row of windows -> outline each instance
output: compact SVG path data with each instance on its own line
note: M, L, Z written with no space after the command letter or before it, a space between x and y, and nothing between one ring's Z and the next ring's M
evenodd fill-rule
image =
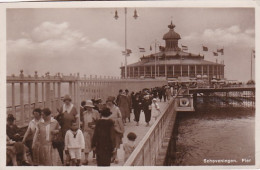
M189 65L182 65L182 67L179 65L177 65L173 67L172 66L168 66L166 67L167 71L167 74L181 75L181 71L183 76L188 76L188 71L189 71L190 74L189 75L195 75L195 67L194 65L190 65L188 70L188 66ZM224 66L204 66L198 65L200 66L196 66L196 73L198 74L215 75L219 74L220 75L224 75ZM139 73L140 75L144 74L144 70L145 68L145 73L148 75L152 73L153 75L155 72L155 67L140 67L139 69ZM128 68L128 76L130 73L131 77L134 73L134 75L138 75L138 69L136 66L133 71L133 68ZM158 66L157 71L158 72L159 70L159 74L165 74L165 66ZM123 75L124 74L124 70L122 70ZM174 71L173 69L174 67Z

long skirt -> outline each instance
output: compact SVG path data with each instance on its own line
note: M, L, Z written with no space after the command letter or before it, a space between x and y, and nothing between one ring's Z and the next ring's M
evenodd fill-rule
M106 152L102 151L104 152L98 152L97 155L97 166L110 166L111 159L112 155L112 153Z
M85 144L85 153L88 153L92 151L91 145L94 132L94 130L88 130L83 133L84 134Z
M35 165L39 165L40 163L40 157L39 159L40 155L40 147L39 143L36 143L34 148L32 150L32 154L33 164Z
M123 134L121 133L119 133L115 131L115 140L116 148L119 149L120 149L120 144L122 144L122 142Z
M44 144L39 146L39 165L48 166L54 166L61 165L61 163L57 149L54 149L52 145L52 143L47 143L49 144Z
M120 112L121 112L123 121L125 122L126 118L129 118L130 116L130 109L127 107L125 107L121 106L120 108L119 106Z

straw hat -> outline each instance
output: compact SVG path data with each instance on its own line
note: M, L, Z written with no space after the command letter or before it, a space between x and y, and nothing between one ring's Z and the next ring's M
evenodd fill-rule
M85 107L90 107L94 108L96 106L94 106L92 101L91 100L87 100L86 103Z
M111 96L109 96L106 101L106 102L110 102L114 103L115 101L115 97Z
M65 95L63 101L64 102L67 100L72 101L71 97L69 95Z

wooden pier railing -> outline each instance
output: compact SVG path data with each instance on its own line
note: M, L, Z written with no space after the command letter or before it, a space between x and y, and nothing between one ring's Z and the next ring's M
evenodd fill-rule
M59 73L55 75L51 75L47 72L45 75L41 76L38 75L37 70L33 76L26 76L23 74L23 70L21 70L19 76L11 75L13 76L7 76L7 88L11 88L10 92L7 94L7 98L11 98L9 105L7 105L7 113L12 113L16 118L16 123L20 126L25 126L32 117L32 110L37 107L43 108L44 107L48 107L52 110L53 114L56 114L56 110L61 107L62 102L62 98L65 94L69 94L72 98L72 103L79 109L81 101L84 100L96 98L100 98L104 101L109 96L116 96L119 89L127 89L131 92L132 91L138 91L144 88L150 88L167 84L167 80L158 80L152 79L148 80L136 79L121 79L118 77L107 76L102 77L94 76L88 76L80 77L79 73L73 75L65 76Z

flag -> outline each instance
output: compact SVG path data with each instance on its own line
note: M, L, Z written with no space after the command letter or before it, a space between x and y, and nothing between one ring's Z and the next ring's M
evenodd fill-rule
M152 51L152 46L150 44L150 51Z
M141 52L145 52L145 48L140 48L139 46L139 51Z
M218 56L218 53L217 52L213 52L214 57L215 56Z
M161 46L159 46L159 50L161 51L165 51L165 47Z
M188 47L184 45L180 45L182 46L182 50L188 50Z
M128 54L132 53L131 49L126 49L127 54Z
M252 54L255 59L255 50L252 50Z
M203 50L204 51L208 51L208 47L204 46L202 46Z
M129 51L125 52L127 51L122 51L122 55L129 56L130 56L131 50ZM129 54L129 52L130 52L130 53Z
M220 48L222 49L217 49L217 52L221 53L221 55L224 55L224 48Z

